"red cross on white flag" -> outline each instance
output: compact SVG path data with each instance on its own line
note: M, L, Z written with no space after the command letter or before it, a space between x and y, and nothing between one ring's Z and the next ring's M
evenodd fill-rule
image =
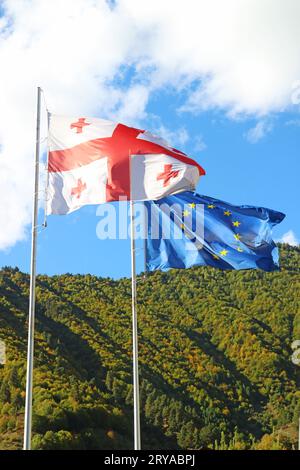
M179 170L173 170L173 165L172 164L168 164L164 165L164 172L160 174L157 176L157 180L163 179L163 185L165 186L169 186L171 178L175 178L178 176L179 172Z
M75 128L76 129L76 133L82 133L82 129L85 128L83 127L91 124L85 122L85 118L79 118L77 122L71 123L70 127L71 129Z
M156 200L173 193L188 190L194 190L200 176L206 174L201 166L196 162L183 153L171 147L159 138L146 131L100 119L82 117L72 118L61 116L51 115L49 130L49 161L48 166L49 178L47 214L65 214L73 211L86 204L97 204L126 198L136 200Z
M81 197L81 193L87 188L86 183L83 183L81 179L80 177L77 182L77 186L71 189L71 195L73 195L77 197L79 199Z

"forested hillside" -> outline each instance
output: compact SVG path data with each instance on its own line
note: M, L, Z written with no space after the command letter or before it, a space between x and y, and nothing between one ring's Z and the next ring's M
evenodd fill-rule
M142 416L142 439L144 448L223 449L290 449L297 444L297 421L300 414L300 368L291 362L291 342L300 338L300 249L281 245L281 272L267 273L260 271L227 272L205 267L154 273L138 279L138 305ZM65 275L49 277L44 275L38 277L34 384L33 447L37 449L103 449L132 448L131 299L130 279L115 280L87 275ZM29 276L15 269L5 267L0 272L0 337L6 344L6 364L0 366L0 449L16 449L22 446Z

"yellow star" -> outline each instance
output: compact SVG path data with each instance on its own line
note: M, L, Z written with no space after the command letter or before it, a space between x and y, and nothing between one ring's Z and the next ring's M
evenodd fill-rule
M187 216L191 213L187 210L184 210L183 212L183 216Z
M217 260L220 259L218 258L220 257L215 254L213 254L213 258Z
M194 208L195 208L196 204L195 203L191 203L190 202L189 207Z
M238 227L239 227L240 224L241 226L241 222L238 221L234 221L232 222L233 226Z
M209 204L207 207L210 209L214 209L216 206L213 204Z
M224 211L224 215L229 216L231 215L231 212L229 210L225 210L227 211Z
M239 248L238 246L237 251L241 252L245 251L240 247Z
M225 249L221 251L220 254L222 256L226 256L228 252L229 251Z
M237 234L234 235L234 237L236 240L240 240L241 236L241 235L237 233Z

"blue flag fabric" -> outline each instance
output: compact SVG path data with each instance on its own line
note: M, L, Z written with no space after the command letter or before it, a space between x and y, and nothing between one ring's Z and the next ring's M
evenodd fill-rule
M244 205L236 206L214 198L200 195L190 192L182 192L182 193L166 197L157 201L146 201L148 224L148 231L146 255L147 271L161 270L165 271L171 268L187 268L197 265L206 265L226 270L231 269L242 269L259 268L266 271L279 270L278 255L278 250L272 238L272 227L284 220L285 214L265 208Z

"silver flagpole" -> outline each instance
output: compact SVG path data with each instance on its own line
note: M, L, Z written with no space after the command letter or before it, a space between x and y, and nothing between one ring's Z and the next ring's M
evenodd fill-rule
M147 239L148 235L147 231L148 227L147 208L146 204L144 202L144 242L143 246L144 250L144 278L146 278L147 270Z
M139 382L138 353L138 342L136 296L136 271L135 248L135 236L134 213L134 203L132 199L130 201L130 212L131 234L131 265L132 287L132 331L133 353L133 385L134 407L134 450L141 450L140 416Z
M38 202L39 180L39 167L40 145L40 125L41 103L41 88L37 87L37 111L36 134L35 160L34 181L33 207L32 224L31 253L30 280L29 309L28 341L27 358L26 392L25 407L24 438L24 450L30 450L31 448L32 407L33 372L34 340L35 303L36 266L37 227L38 219Z
M135 233L134 210L134 206L132 186L133 175L132 174L132 160L131 150L129 150L130 185L130 217L131 239L131 268L132 290L132 332L133 354L133 387L134 409L134 450L141 450L140 414L139 380L138 353L138 334L137 311L137 304L136 299L137 295L136 286L136 260Z

